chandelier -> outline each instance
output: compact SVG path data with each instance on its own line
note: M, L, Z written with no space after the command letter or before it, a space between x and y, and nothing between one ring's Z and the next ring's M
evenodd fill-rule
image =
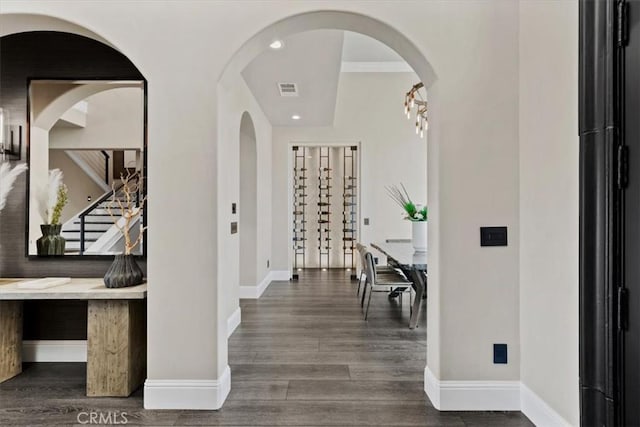
M405 95L404 106L404 113L407 117L407 119L411 119L411 110L415 108L416 128L416 134L419 134L421 138L424 137L424 131L428 128L427 113L427 102L422 97L422 96L418 90L424 87L424 83L420 82L412 87Z

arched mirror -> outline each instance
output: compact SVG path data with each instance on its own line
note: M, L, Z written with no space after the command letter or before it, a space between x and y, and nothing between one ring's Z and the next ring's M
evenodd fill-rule
M144 227L146 216L144 207L146 182L146 83L142 80L114 80L30 79L28 106L28 155L29 171L28 186L27 255L32 256L96 256L123 253L126 245L137 244L131 254L144 256L146 245Z

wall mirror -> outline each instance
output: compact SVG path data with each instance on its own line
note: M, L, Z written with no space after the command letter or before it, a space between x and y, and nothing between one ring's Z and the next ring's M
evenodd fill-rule
M132 240L138 239L141 232L140 243L131 253L143 257L146 253L146 232L142 231L147 219L143 201L146 193L146 83L142 80L69 80L31 79L29 83L28 114L28 148L29 176L28 183L27 256L104 256L123 253L125 242L122 229L126 227ZM54 169L62 172L67 202L59 216L58 227L51 223L51 212L57 196L48 189L60 187L55 181L51 184L51 176ZM56 240L58 235L64 239L64 249L45 251L38 239L51 232ZM128 206L137 214L130 221L121 209ZM128 177L129 185L124 187L122 177Z

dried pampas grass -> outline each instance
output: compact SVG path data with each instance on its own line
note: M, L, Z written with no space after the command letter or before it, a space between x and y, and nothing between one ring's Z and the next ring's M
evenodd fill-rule
M25 163L17 165L12 169L8 162L0 164L0 212L5 207L8 194L11 191L18 176L27 169L27 165Z
M63 172L59 169L54 169L49 171L48 180L47 185L41 187L37 194L37 200L38 210L44 224L50 224L52 221L55 207L57 203L59 190L63 183Z

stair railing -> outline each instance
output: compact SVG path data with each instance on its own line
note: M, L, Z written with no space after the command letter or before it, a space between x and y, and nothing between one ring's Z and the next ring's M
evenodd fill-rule
M105 184L109 185L109 165L110 157L108 153L104 150L100 150L104 160L104 176Z
M103 195L78 215L80 222L80 247L79 254L82 255L84 254L86 246L85 239L86 217L90 214L102 203L108 200L115 195L117 198L124 185L125 184L121 183L119 185ZM139 194L139 190L137 195L136 193L136 203L138 206ZM137 179L139 176L139 172L137 172L132 176Z

